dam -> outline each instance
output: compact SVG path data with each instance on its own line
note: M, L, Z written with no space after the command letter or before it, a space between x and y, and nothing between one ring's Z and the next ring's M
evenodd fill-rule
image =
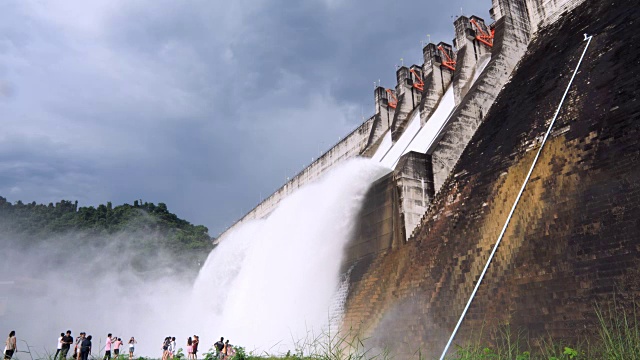
M357 329L373 348L388 348L396 357L409 358L419 352L435 358L444 347L481 273L564 92L568 90L549 137L501 243L456 338L459 344L480 329L507 323L536 339L547 335L568 340L595 336L593 302L607 303L617 294L623 300L640 293L636 268L640 263L640 176L639 109L638 102L639 66L638 35L632 25L640 11L622 0L605 4L592 0L494 0L490 3L492 19L460 15L453 23L453 41L426 44L422 50L424 63L398 67L396 74L397 83L391 88L379 86L374 89L375 114L235 223L218 238L222 246L244 224L270 217L287 198L348 160L366 157L389 170L368 186L345 247L340 272L350 284L341 301L341 329ZM578 71L573 73L583 50L586 58ZM594 42L585 49L587 34ZM496 341L492 334L483 335L489 341Z

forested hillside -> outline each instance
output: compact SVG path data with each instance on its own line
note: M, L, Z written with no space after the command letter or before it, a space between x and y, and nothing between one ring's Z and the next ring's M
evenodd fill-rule
M117 243L121 247L125 247L138 256L133 266L142 271L150 271L155 266L174 266L180 270L195 270L204 260L213 247L212 240L206 227L201 225L194 225L170 212L165 204L134 201L133 205L125 204L113 207L111 203L94 207L77 207L79 203L65 200L55 203L43 204L16 202L12 204L0 195L0 240L20 248L38 245L59 243L67 245L99 248ZM159 253L170 254L170 262L144 261L157 258Z

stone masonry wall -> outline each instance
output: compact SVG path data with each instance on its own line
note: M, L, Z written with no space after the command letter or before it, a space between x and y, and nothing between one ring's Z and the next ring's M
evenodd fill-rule
M554 22L563 13L571 10L582 3L585 0L526 0L531 27L531 32L533 33L541 27Z
M594 34L594 38L509 227L454 343L463 344L470 339L491 342L497 341L490 329L507 322L514 332L523 330L535 347L536 339L550 336L572 342L583 337L594 337L595 320L594 302L606 306L617 292L617 301L640 296L640 175L640 51L632 45L640 42L640 35L631 25L640 15L639 7L625 7L622 0L605 2L587 1L537 36L528 52L480 126L439 192L412 239L402 245L382 251L361 264L352 282L347 300L344 328L360 330L362 338L368 338L367 347L387 348L399 358L416 358L418 349L425 358L439 356L466 302L495 242L578 60L586 44L582 39L582 33Z

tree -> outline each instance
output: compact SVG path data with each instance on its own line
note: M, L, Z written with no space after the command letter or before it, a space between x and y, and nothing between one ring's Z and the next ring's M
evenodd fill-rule
M13 205L0 196L0 234L13 234L22 241L24 246L28 246L53 239L60 239L71 233L83 244L100 244L104 235L133 234L125 237L135 239L137 247L143 252L155 252L163 248L171 251L174 264L194 264L203 263L208 253L213 247L212 239L208 234L208 229L202 225L194 225L169 212L166 204L141 203L136 200L133 206L125 204L114 207L111 202L97 206L77 207L77 202L62 200L54 204L40 205L33 202L26 206L19 200Z

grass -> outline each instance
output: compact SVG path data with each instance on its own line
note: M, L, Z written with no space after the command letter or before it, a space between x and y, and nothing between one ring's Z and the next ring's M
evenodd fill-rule
M634 301L632 315L614 303L613 308L609 307L608 311L603 311L600 307L596 306L596 313L600 324L599 331L601 341L600 352L606 359L618 360L627 359L640 359L640 329L637 316L637 305Z
M513 333L508 325L498 327L494 338L498 339L493 346L484 345L477 341L472 341L467 345L457 347L454 353L448 356L447 360L474 360L478 359L507 360L526 360L533 359L556 360L575 360L590 359L621 360L640 359L640 325L637 314L637 305L634 301L631 310L619 304L614 302L605 309L598 305L595 306L595 314L597 318L598 336L590 341L586 339L576 344L569 344L549 338L536 341L537 346L533 346L523 332Z
M366 339L362 339L359 335L352 330L342 333L333 333L329 331L324 331L317 335L309 331L305 339L294 341L294 351L289 351L284 355L271 354L264 352L261 354L246 353L244 348L238 346L236 356L230 360L332 360L336 359L345 360L385 360L390 359L388 351L384 349L378 351L364 347Z

